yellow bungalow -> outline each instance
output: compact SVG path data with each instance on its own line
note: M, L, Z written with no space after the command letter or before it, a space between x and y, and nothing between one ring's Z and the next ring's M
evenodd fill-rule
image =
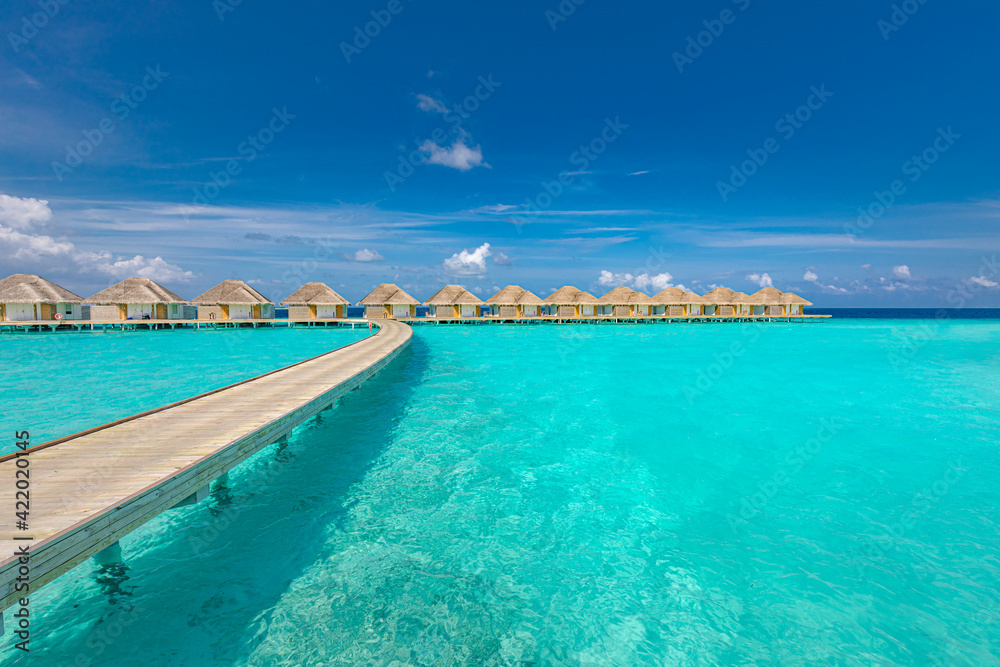
M600 303L598 299L589 293L572 286L564 286L542 301L547 307L548 315L562 318L571 317L592 317L596 315L596 310Z
M652 297L654 303L653 314L674 317L698 317L702 315L702 309L705 303L701 296L677 286L673 286L665 289Z
M728 288L719 286L702 297L705 304L705 314L709 316L722 317L733 317L751 314L751 299L746 293L736 292Z
M768 316L773 317L785 315L783 293L779 290L773 287L764 287L748 297L752 308L751 314L755 316Z
M147 277L131 277L121 281L84 300L85 304L90 304L90 320L95 321L134 320L151 319L163 320L170 319L182 319L184 315L183 307L187 302L171 291Z
M324 283L320 282L309 282L297 290L278 305L288 306L288 316L290 320L346 318L349 301Z
M198 320L243 320L272 319L274 315L274 304L245 282L240 280L226 280L190 301L190 303L198 306Z
M793 293L787 292L782 292L782 303L785 309L784 316L791 316L802 315L804 311L802 307L814 305L813 303Z
M649 316L655 301L645 294L624 286L620 286L613 289L599 299L599 314L602 316L620 318L645 317Z
M381 284L357 304L364 306L366 319L404 319L416 317L415 309L420 302L403 290L394 284Z
M457 285L447 285L422 304L430 307L430 316L440 319L456 319L477 318L481 316L481 309L484 302L466 289Z
M74 293L35 274L14 274L0 281L0 321L43 321L63 319L72 320L82 319L82 298Z
M510 318L531 318L540 316L540 309L544 306L544 302L534 294L516 285L508 285L485 302L490 308L489 317Z

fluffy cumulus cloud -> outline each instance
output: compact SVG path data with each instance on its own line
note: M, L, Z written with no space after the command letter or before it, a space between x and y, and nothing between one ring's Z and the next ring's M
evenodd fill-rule
M616 273L602 269L598 278L598 284L604 287L616 287L622 285L641 291L649 291L655 293L672 286L672 275L666 272L654 275L643 273L636 275L628 273Z
M762 288L767 287L773 287L773 283L771 278L768 273L763 273L761 274L755 273L747 275L746 280L756 283Z
M455 276L481 276L486 274L487 270L486 259L491 256L490 243L485 243L471 252L464 250L443 261L443 266L446 273Z
M494 263L500 266L509 266L512 264L512 260L506 254L502 253L498 253L494 258Z
M170 282L188 282L194 277L192 272L184 270L167 262L160 257L147 258L139 254L130 259L119 257L113 261L110 253L86 253L92 256L94 270L119 280L135 276L146 277L155 281Z
M424 111L436 113L447 113L448 110L442 101L434 98L425 94L418 94L417 96L419 108Z
M147 258L139 254L131 258L115 257L108 251L90 252L78 248L71 242L32 232L31 225L48 222L52 217L52 212L45 200L0 195L0 256L5 256L15 261L52 262L52 268L65 269L68 264L83 272L95 272L117 278L133 276L145 276L157 281L174 282L184 282L194 278L193 273L168 263L160 257Z
M8 228L23 230L30 228L33 224L48 222L52 216L52 211L48 205L48 201L31 198L20 198L2 194L0 198L0 224Z
M892 270L895 277L901 279L910 279L911 275L909 267L906 265L898 265L894 266Z
M831 284L824 284L820 282L818 274L811 269L807 269L803 276L803 280L812 283L826 292L837 294L847 294L851 292L848 289Z
M440 146L435 142L428 140L419 149L426 154L425 159L426 164L434 164L452 168L462 171L467 171L480 166L488 166L483 160L481 146L469 147L466 142L468 135L464 134L459 137L449 146Z
M351 257L354 261L361 262L374 262L383 261L384 257L376 251L367 248L365 249L361 249L355 252Z

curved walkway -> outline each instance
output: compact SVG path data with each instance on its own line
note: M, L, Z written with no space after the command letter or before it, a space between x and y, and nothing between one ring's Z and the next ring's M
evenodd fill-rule
M177 504L198 499L209 483L266 446L286 437L294 429L383 368L411 342L412 330L408 325L389 320L376 323L377 334L336 350L232 386L27 450L30 502L26 531L16 529L15 491L19 455L0 457L0 521L3 555L0 564L0 610L5 609L78 564L118 541L121 537ZM29 593L15 589L23 562L13 555L25 546L29 552Z

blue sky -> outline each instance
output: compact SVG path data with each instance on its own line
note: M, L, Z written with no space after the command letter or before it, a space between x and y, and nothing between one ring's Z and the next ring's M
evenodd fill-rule
M0 60L0 273L38 272L86 296L127 275L148 275L190 298L224 278L243 278L277 301L308 280L323 280L356 301L380 281L396 282L422 299L447 283L460 283L484 296L511 282L545 295L565 283L601 293L622 282L650 291L675 283L703 293L719 283L749 293L770 282L826 306L1000 306L998 167L998 5L957 1L800 3L753 0L611 3L598 0L486 3L430 2L422 0L282 4L227 0L141 3L17 0L4 13Z

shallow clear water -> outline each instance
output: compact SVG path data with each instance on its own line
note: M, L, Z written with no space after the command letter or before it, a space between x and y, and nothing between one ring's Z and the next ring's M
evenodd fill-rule
M4 369L1 393L4 408L0 414L0 434L29 429L34 445L259 375L336 348L367 336L367 328L331 327L300 327L296 328L183 329L158 331L7 334L0 337L0 368ZM0 440L0 455L16 450L12 437Z
M1000 322L841 320L825 324L477 327L418 327L410 350L326 414L298 429L286 449L268 448L232 473L228 485L201 504L168 512L123 540L127 573L82 565L34 598L36 640L30 661L3 647L8 663L39 665L806 665L988 665L1000 662L1000 452Z

